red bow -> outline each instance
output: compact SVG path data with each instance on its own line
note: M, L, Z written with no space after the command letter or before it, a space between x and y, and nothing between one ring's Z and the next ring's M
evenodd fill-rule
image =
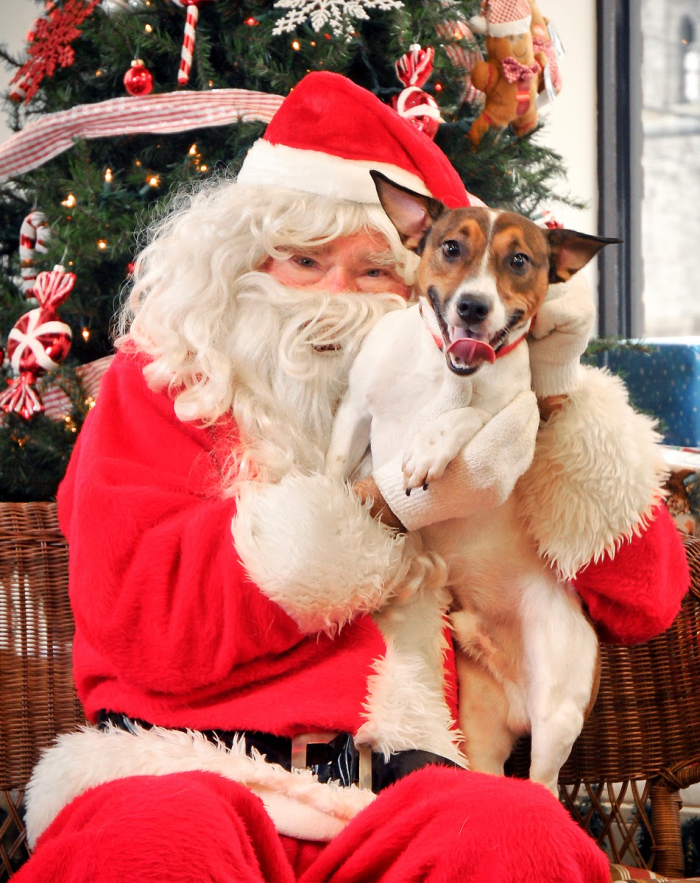
M501 61L501 67L506 78L509 83L513 83L519 80L526 84L539 73L539 66L535 61L530 65L525 65L518 61L512 57L507 57Z

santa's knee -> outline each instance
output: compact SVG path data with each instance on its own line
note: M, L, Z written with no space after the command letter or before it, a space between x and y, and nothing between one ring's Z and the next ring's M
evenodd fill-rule
M596 844L573 820L561 804L544 786L527 781L466 771L429 768L407 778L403 795L397 789L396 798L422 815L423 821L432 831L428 839L439 838L442 845L441 853L449 879L461 879L458 874L479 872L492 881L544 883L560 879L573 883L603 883L609 879L608 861Z
M187 772L158 776L136 776L103 784L87 791L65 807L39 839L34 854L18 878L19 883L32 883L49 879L62 883L84 883L98 879L128 879L135 873L138 879L188 883L204 879L218 882L283 880L287 878L286 859L273 826L260 800L240 785L213 773Z

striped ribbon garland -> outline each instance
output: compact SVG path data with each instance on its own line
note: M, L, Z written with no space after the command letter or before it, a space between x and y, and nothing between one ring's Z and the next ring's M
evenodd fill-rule
M30 123L0 146L0 182L22 175L42 165L73 146L74 138L87 139L144 133L169 134L200 128L227 125L247 121L269 122L283 101L283 96L240 89L222 89L203 92L191 91L117 98L96 104L78 105L68 110L46 115Z

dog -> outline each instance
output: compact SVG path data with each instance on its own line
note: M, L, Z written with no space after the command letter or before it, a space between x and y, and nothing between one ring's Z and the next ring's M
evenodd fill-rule
M438 201L408 190L375 171L371 173L382 205L406 247L420 256L416 285L419 304L384 316L368 335L350 371L348 388L336 413L326 464L330 474L343 481L354 476L369 446L374 469L404 449L403 473L407 495L436 481L475 433L530 383L528 349L525 338L546 297L549 284L567 280L611 240L562 229L544 230L518 214L473 207L450 210ZM426 546L446 559L454 602L449 619L456 637L460 727L465 755L470 769L500 775L518 737L529 731L532 739L530 777L556 794L559 771L580 731L597 692L599 651L597 638L572 587L558 579L554 569L540 559L519 518L513 495L503 505L468 518L450 519L421 530Z

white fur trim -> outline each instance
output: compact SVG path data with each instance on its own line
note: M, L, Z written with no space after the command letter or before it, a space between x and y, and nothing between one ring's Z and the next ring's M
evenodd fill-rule
M413 545L370 517L367 509L346 485L320 474L306 475L291 473L275 484L250 484L242 489L232 527L235 547L248 573L262 591L283 608L305 632L335 631L356 615L377 610L405 580L412 561Z
M379 204L377 192L369 171L377 170L398 184L425 195L431 195L420 177L398 166L388 163L346 159L317 150L303 150L258 139L248 153L237 177L238 183L248 186L268 186L291 190L297 190L362 203Z
M136 726L134 734L112 727L103 731L87 726L77 732L60 736L55 745L43 754L28 785L26 819L29 847L33 848L38 838L65 806L89 788L117 779L138 775L163 775L194 770L213 772L242 784L260 797L279 832L297 838L326 841L336 836L355 815L372 802L374 794L353 786L346 788L329 783L321 784L309 770L290 773L279 765L267 763L261 755L248 757L241 742L231 748L211 743L200 733L153 728L148 730Z
M594 368L581 368L581 386L571 393L564 407L554 413L540 428L532 466L521 478L516 488L520 511L541 554L554 562L561 576L569 580L587 563L615 550L619 543L641 529L650 511L663 497L662 485L667 472L658 444L660 438L651 419L634 411L629 404L626 387L618 377Z
M519 20L505 22L495 23L489 21L488 26L488 35L497 38L526 34L530 32L531 16L527 16Z
M466 761L459 747L462 737L451 715L444 695L444 659L448 648L445 638L445 612L451 601L451 594L444 588L445 566L432 581L426 579L422 588L404 604L395 603L372 616L387 640L387 653L374 664L375 673L370 677L364 715L366 720L356 735L357 744L368 744L386 756L395 751L413 749L432 751L466 767Z

